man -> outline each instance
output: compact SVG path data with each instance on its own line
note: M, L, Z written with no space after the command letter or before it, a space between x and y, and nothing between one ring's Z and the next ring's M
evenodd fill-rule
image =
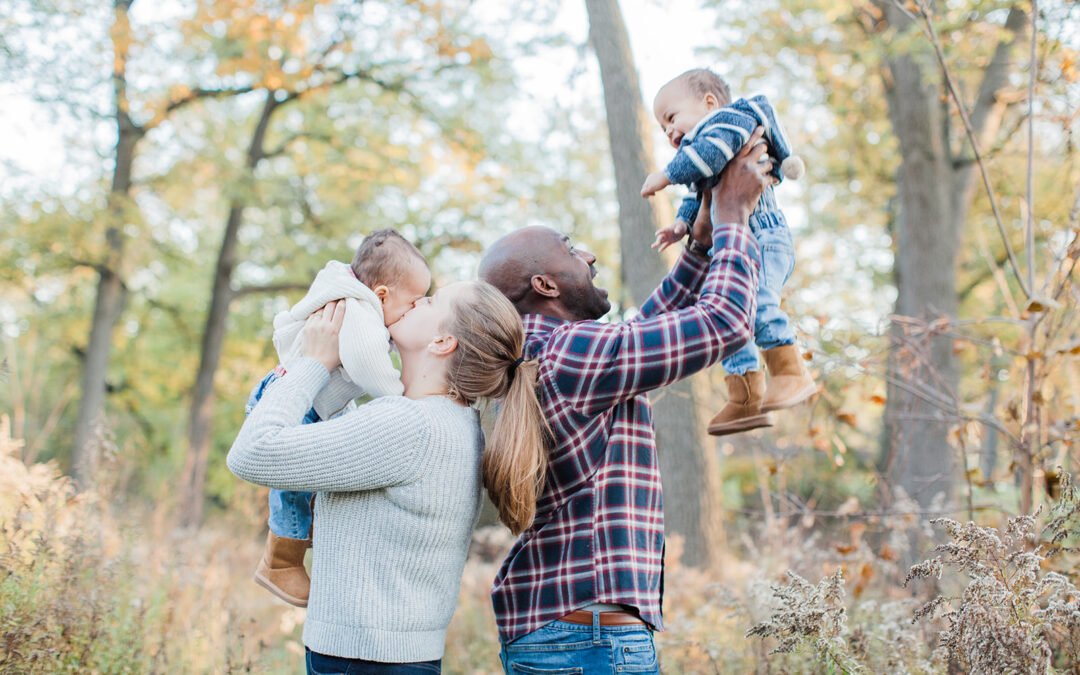
M480 277L499 288L520 311L527 332L523 358L539 360L538 392L555 439L549 457L548 476L533 523L515 543L494 581L493 602L502 645L502 662L507 672L659 672L651 632L662 629L661 606L664 540L661 481L647 393L698 372L743 346L753 336L758 252L747 221L767 181L768 163L759 128L726 170L711 196L711 209L702 208L687 249L632 322L597 322L611 308L605 290L593 286L595 256L574 247L568 238L546 227L520 228L496 242L480 263Z

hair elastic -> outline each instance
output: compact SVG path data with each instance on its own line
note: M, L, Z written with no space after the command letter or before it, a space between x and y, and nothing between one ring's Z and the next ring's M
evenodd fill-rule
M520 365L524 362L525 358L523 356L518 358L513 362L509 368L509 371L512 375Z

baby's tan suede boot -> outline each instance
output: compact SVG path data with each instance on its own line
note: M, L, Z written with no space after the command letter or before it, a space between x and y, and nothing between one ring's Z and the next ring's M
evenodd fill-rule
M725 377L728 393L728 404L709 422L708 433L715 436L721 436L746 431L757 428L774 426L773 416L762 412L761 406L765 389L765 380L763 371L750 371L743 375L729 375Z
M769 375L769 379L765 396L761 408L763 413L793 407L806 401L817 393L818 388L805 366L800 351L796 345L786 345L762 351Z
M256 582L287 603L299 607L307 607L310 588L310 579L304 565L305 554L311 543L310 539L304 540L279 537L271 531L268 535L265 549L254 576Z

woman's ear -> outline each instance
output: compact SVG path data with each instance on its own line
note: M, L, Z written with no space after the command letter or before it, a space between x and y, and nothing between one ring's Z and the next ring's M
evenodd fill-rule
M456 350L458 343L455 337L447 335L445 336L437 336L428 344L428 352L436 356L448 356Z
M378 285L372 289L373 293L379 298L381 303L384 305L388 297L389 291L388 287L385 285Z

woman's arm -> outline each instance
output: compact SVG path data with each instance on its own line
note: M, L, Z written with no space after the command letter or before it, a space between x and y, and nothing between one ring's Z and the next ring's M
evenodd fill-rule
M376 400L354 411L331 420L309 425L300 425L303 416L340 362L337 339L344 319L345 303L329 303L326 307L314 313L306 323L302 358L288 362L284 376L270 386L245 422L227 457L229 469L241 479L274 488L309 491L360 491L407 483L415 479L422 464L416 457L427 448L429 428L416 402L400 397L388 397Z

